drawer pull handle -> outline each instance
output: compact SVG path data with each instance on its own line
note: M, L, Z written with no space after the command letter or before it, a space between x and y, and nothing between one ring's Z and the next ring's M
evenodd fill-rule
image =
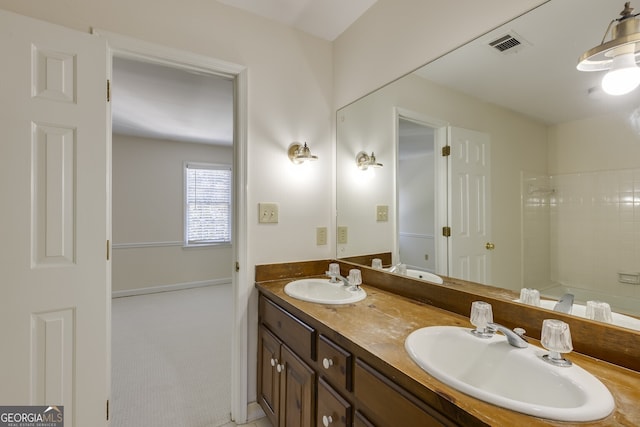
M325 427L329 427L330 424L332 424L333 420L331 416L326 416L326 415L322 417L323 426Z
M284 365L282 364L277 364L276 367L277 372L280 373L284 370Z
M323 358L323 366L325 369L329 369L333 364L333 360L328 358Z

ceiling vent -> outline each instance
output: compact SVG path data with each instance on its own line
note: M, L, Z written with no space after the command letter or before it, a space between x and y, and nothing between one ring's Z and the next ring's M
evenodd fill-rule
M523 38L514 32L511 32L490 42L489 41L489 45L500 53L507 54L515 53L521 50L524 46L528 44Z

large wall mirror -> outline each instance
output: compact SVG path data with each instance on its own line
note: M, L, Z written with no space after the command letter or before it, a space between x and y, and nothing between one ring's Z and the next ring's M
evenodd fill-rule
M640 88L624 96L605 95L599 87L604 72L580 72L575 68L580 54L600 43L610 21L618 16L625 2L590 0L552 0L337 111L337 257L342 258L391 251L394 264L403 263L409 268L500 287L517 292L522 288L537 288L545 298L556 299L566 293L574 294L577 302L605 300L616 313L638 317L640 308ZM380 167L358 165L356 159L360 153L373 154Z

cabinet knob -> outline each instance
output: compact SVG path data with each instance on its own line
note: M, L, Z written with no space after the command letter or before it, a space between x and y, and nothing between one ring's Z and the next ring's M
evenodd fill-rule
M271 366L274 367L275 367L278 362L278 360L277 359L272 357L270 360Z
M329 427L330 424L332 424L333 420L331 416L326 416L326 415L322 417L323 426L325 427Z
M328 358L323 358L322 364L325 369L329 369L333 364L333 360Z
M284 365L282 364L277 364L276 367L277 372L280 373L284 370Z

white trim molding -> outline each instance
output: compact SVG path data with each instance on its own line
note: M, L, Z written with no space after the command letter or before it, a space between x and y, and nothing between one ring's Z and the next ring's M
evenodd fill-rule
M164 292L211 286L218 285L230 284L233 278L229 277L220 279L212 280L188 282L176 284L158 285L128 290L112 291L112 298L116 298L133 296Z

